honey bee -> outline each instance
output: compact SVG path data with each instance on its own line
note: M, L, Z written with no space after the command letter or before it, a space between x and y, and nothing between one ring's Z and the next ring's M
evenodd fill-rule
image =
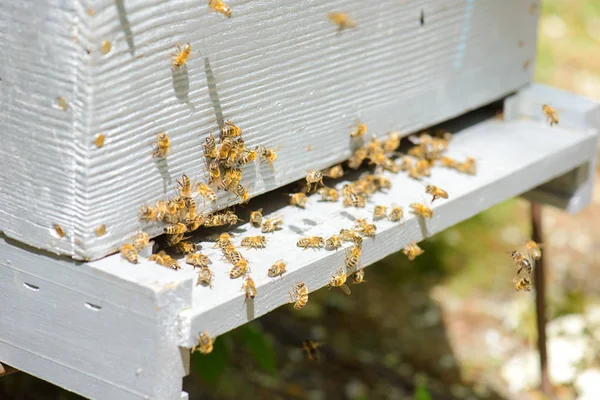
M167 207L167 203L166 202L161 200L162 201L157 202L156 209L156 220L164 220L168 213Z
M182 254L188 254L196 252L198 250L198 246L194 243L185 241L181 241L171 248L177 253Z
M122 256L130 262L135 264L138 263L138 254L134 246L130 244L125 244L119 250Z
M432 185L427 185L425 189L426 193L432 195L433 197L431 202L435 201L438 198L448 199L448 193L444 190L436 186Z
M265 248L267 243L266 242L266 237L264 236L258 235L260 236L249 236L242 239L241 244L242 247L257 248Z
M209 227L222 226L227 224L234 225L238 222L243 221L238 218L235 214L230 211L227 211L223 213L216 213L208 216L204 224L205 227Z
M318 347L322 345L322 343L317 342L310 340L304 340L302 344L303 345L303 349L305 350L307 354L307 358L310 360L317 361L319 358L319 352Z
M250 198L250 195L248 191L243 185L239 184L238 184L234 190L234 194L240 198L242 204L248 202Z
M179 44L176 45L177 53L172 55L172 69L178 68L184 65L187 61L192 49L190 43L186 43L182 48Z
M363 123L359 123L356 127L350 134L351 137L354 138L358 138L362 137L366 134L368 129L367 125Z
M232 245L231 238L231 236L227 233L222 233L217 240L213 248L218 247L222 249L226 248L227 246Z
M229 155L235 144L232 138L224 138L221 142L218 148L217 155L217 159L222 161L228 159Z
M387 206L378 205L377 207L376 205L373 211L373 219L376 220L385 218L387 215Z
M424 249L423 251L414 241L411 241L409 245L406 246L403 250L404 255L406 255L409 260L412 261L418 256L424 253Z
M339 287L346 295L350 295L351 293L350 289L349 288L345 283L347 279L347 275L344 272L342 268L338 269L340 270L335 271L333 276L330 279L328 285L329 288L334 287Z
M362 164L367 157L367 150L364 148L359 148L348 160L348 166L352 169L358 169Z
M330 168L324 172L323 171L323 176L325 176L334 179L338 179L343 177L344 173L341 163Z
M391 132L387 138L383 143L383 149L384 153L391 153L398 149L399 145L400 147L401 138L400 134L397 132Z
M425 218L432 218L433 214L433 210L430 208L420 203L411 203L409 206L414 214Z
M357 267L359 263L361 254L361 249L360 245L355 244L348 255L345 259L345 264L347 269L353 269Z
M340 236L343 241L352 242L357 246L361 247L363 239L360 235L355 232L351 230L345 229L341 229L340 232Z
M139 218L146 221L155 221L158 219L157 216L157 211L155 208L148 206L142 206L140 210Z
M392 207L392 208L389 215L389 220L393 222L395 222L400 221L403 217L403 209L400 207Z
M297 245L298 247L302 247L303 249L314 248L321 248L325 247L325 241L322 237L318 236L313 236L311 237L305 237L298 240Z
M208 0L208 5L214 10L226 16L227 17L231 17L232 13L230 7L221 0Z
M249 222L255 227L260 227L262 223L263 218L262 213L262 208L259 209L251 212L250 215Z
M475 175L476 173L476 161L475 159L471 157L467 157L465 161L463 163L459 163L456 167L456 169L460 172L465 173L471 175Z
M527 274L531 274L532 270L532 264L529 258L528 258L518 251L514 251L510 253L513 260L516 264L518 268L517 275L524 269L527 273Z
M307 304L309 291L305 284L302 282L298 282L293 288L293 292L290 294L292 301L294 303L294 309L299 310L303 308Z
M167 246L174 246L180 242L184 239L184 235L182 234L178 234L176 235L167 235L165 242Z
M257 157L257 152L254 150L250 150L244 149L244 150L238 161L240 165L245 165L251 163L255 161Z
M365 236L375 236L376 232L376 225L367 223L366 219L357 219L355 223L355 230Z
M211 288L212 288L212 284L213 276L212 272L208 266L201 266L198 275L196 283L196 287L202 284L207 285Z
M442 156L439 160L442 166L452 169L457 169L460 164L457 160L451 158L446 156Z
M215 202L217 199L215 192L206 184L204 183L198 183L196 186L196 190L202 197L207 199L211 202Z
M169 225L164 228L164 232L167 234L172 235L182 234L186 232L187 232L187 228L185 224L181 223L177 223L175 224Z
M106 226L107 225L103 224L97 227L95 231L96 236L100 237L106 233Z
M311 193L312 184L314 184L316 189L321 185L323 185L323 175L321 171L315 170L310 172L309 172L307 176L306 175L307 189L307 193Z
M156 143L156 149L153 153L153 157L164 158L166 157L171 145L170 140L168 136L165 132L163 132L158 135Z
M194 268L199 267L208 267L208 266L210 262L209 257L205 255L200 253L195 253L193 254L188 254L185 261L188 264L192 265Z
M328 187L324 187L319 189L318 192L321 196L322 201L327 201L336 202L339 198L339 193L336 189Z
M246 276L241 289L245 291L246 302L249 298L253 300L256 297L257 293L256 287L254 282L252 278L250 276Z
M413 161L411 158L407 157L402 157L400 161L399 169L402 171L409 171L413 169Z
M205 139L205 143L203 145L205 158L206 157L213 159L216 159L218 155L216 143L215 139L212 133L210 133L208 138Z
M296 206L301 208L305 208L308 199L305 193L299 192L300 193L295 193L290 196L290 205Z
M546 104L542 105L542 111L546 117L546 121L548 122L550 126L552 126L559 123L559 118L558 114L555 109L550 106Z
M236 248L232 245L228 245L228 246L222 249L223 255L230 263L234 265L238 263L242 260L244 260L244 258L240 252L236 250Z
M153 254L149 257L148 258L149 261L154 261L158 264L172 269L177 270L181 268L176 260L171 257L172 256L167 255L165 251L160 251L159 253Z
M265 220L262 224L261 232L264 233L269 233L282 229L281 226L284 222L282 217L277 217Z
M515 278L515 290L520 292L521 291L531 291L531 279L527 276L523 276L522 278L517 281L517 278Z
M380 175L378 175L373 177L373 184L376 186L377 190L387 189L391 189L392 185L390 180Z
M257 147L257 151L261 158L261 161L264 161L272 165L277 159L277 156L276 149L271 149L261 145Z
M283 273L287 272L286 267L287 269L287 263L283 260L278 260L269 268L268 272L268 276L272 278L283 275Z
M237 126L237 125L230 121L224 121L224 125L222 129L221 130L221 136L224 138L229 137L234 138L240 136L242 133L242 129Z
M105 135L102 133L98 133L95 137L95 142L94 140L95 145L99 148L103 147L103 146L105 142Z
M351 278L353 282L351 283L355 284L359 284L367 281L364 280L364 270L365 269L361 268L357 270L357 271L350 275L350 279Z
M347 192L344 196L343 203L344 207L348 207L353 206L357 208L364 208L366 205L366 201L365 197L358 194L353 191L347 191Z
M541 259L542 253L540 247L543 247L534 241L531 240L526 242L525 246L529 255L532 259L537 261L537 260Z
M342 241L340 236L338 235L333 235L326 239L325 244L325 249L328 250L336 250L340 247L342 246Z
M186 174L183 174L180 182L179 179L177 182L179 186L179 190L180 196L185 198L190 197L191 197L192 193L191 186L191 182L189 178Z
M231 279L235 279L245 274L249 271L248 262L247 260L243 258L238 261L230 271L230 277Z
M198 345L193 347L192 352L198 351L203 354L208 354L212 352L215 339L211 338L208 334L207 332L204 332L199 334L198 339Z
M66 99L64 97L60 96L56 98L58 106L58 108L62 111L66 111L68 108L68 103Z
M202 212L197 214L192 218L187 217L185 221L184 220L187 230L187 232L192 232L194 231L204 224L206 219L205 215Z
M408 176L414 179L419 179L424 176L430 177L431 173L430 164L426 159L417 160L417 161L413 167L408 170Z
M133 246L135 250L139 252L147 246L149 242L149 236L148 234L144 232L140 232L136 237L133 242Z
M356 28L356 23L346 13L340 12L332 12L327 15L328 19L332 22L338 26L338 30L342 30L346 28ZM366 125L365 130L366 132ZM365 124L360 124L363 125Z
M65 237L66 233L63 228L59 225L58 224L54 224L54 228L57 236L60 238L61 238Z

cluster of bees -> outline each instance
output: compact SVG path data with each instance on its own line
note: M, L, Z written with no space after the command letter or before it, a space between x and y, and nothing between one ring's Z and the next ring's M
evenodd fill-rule
M510 254L518 269L517 270L516 276L513 281L515 284L515 289L518 291L530 291L532 285L531 274L536 261L540 259L542 255L540 245L534 241L531 240L526 242L524 246L526 255L517 250L511 252ZM525 275L519 278L519 274L524 270Z

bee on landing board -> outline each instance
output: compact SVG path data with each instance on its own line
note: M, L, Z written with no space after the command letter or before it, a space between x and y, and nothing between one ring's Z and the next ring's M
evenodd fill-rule
M287 266L287 263L283 260L278 260L269 268L268 273L268 277L269 277L273 278L278 276L282 277L283 273L287 272L286 270Z
M242 258L238 261L230 271L230 277L231 279L235 279L249 272L249 268L248 261Z
M425 189L426 193L432 195L433 197L431 201L432 202L439 198L448 199L448 193L444 190L436 186L432 185L427 185Z
M176 45L177 53L172 55L172 69L178 68L184 65L187 61L192 49L190 43L186 43L182 48L179 44Z
M138 263L138 254L136 250L133 245L129 244L125 244L119 250L122 256L130 262L135 264Z
M555 109L548 105L549 104L546 104L542 105L542 111L546 117L546 121L548 122L550 126L552 126L559 123L559 118L558 114Z
M262 213L262 208L259 209L251 212L250 215L249 222L255 227L260 227L262 223L263 218Z
M401 221L403 217L403 210L401 207L393 206L388 217L390 221L394 222Z
M307 193L311 193L312 185L314 184L315 191L319 186L323 185L323 174L321 171L315 170L310 172L309 172L306 177L307 187Z
M202 285L206 285L212 288L213 275L212 272L208 266L201 266L198 275L196 283L196 286Z
M326 186L319 189L318 190L318 194L321 195L321 200L323 201L327 201L336 202L339 198L339 193L336 189L328 187L327 188Z
M282 229L281 225L283 224L284 220L282 216L277 216L279 217L275 217L268 219L267 219L262 223L261 230L262 233L271 233Z
M212 352L215 339L211 338L206 331L198 335L198 343L197 345L193 347L192 352L198 351L203 354L208 354Z
M305 237L298 240L297 245L299 247L301 247L306 250L306 249L311 248L321 248L325 247L325 239L319 236L312 236L310 237Z
M193 254L188 254L185 261L186 263L191 265L195 268L209 267L208 266L211 260L206 255L199 253L195 253Z
M148 234L144 232L140 232L135 238L133 242L133 246L135 250L139 252L140 251L142 250L148 245L149 241L149 236Z
M291 194L290 199L290 205L292 205L301 208L305 208L308 199L305 193L300 192L298 193Z
M333 235L326 239L325 244L325 249L328 250L336 250L342 246L342 240L340 236L338 235Z
M433 210L430 208L426 206L421 203L411 203L409 206L414 214L420 216L424 218L432 218L433 214Z
M319 348L322 344L323 343L313 341L311 340L304 340L302 344L304 351L306 351L308 360L317 361L319 358L319 353L318 346Z
M376 205L373 211L373 220L377 220L385 218L387 215L387 206L379 205L377 207Z
M266 238L266 237L262 235L257 235L259 236L249 236L242 239L241 244L242 247L255 248L253 249L265 248L267 243Z

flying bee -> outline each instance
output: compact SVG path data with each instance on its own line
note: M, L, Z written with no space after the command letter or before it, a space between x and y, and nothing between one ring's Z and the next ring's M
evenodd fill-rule
M249 236L242 239L241 244L242 247L246 247L258 249L259 248L265 248L267 243L266 238L265 236L259 235L257 236Z
M208 285L211 289L212 287L213 276L212 272L208 266L201 266L198 275L196 283L196 286L203 285Z
M214 182L219 182L221 175L219 164L217 161L214 161L210 163L208 168L209 172L209 184L213 183Z
M414 241L411 241L409 245L408 245L402 250L409 260L412 261L418 256L424 253L424 249L423 251Z
M164 228L164 232L170 235L183 234L183 233L187 232L187 228L185 224L181 223L176 223L178 224L169 225Z
M325 244L325 249L328 250L336 250L340 247L342 246L342 241L340 236L338 235L333 235L326 239Z
M268 276L272 278L283 275L283 273L287 272L287 263L283 260L278 260L269 268L268 272Z
M181 241L172 247L172 248L176 253L183 254L188 254L196 252L198 250L198 246L194 243L186 241Z
M177 50L177 54L172 54L172 69L178 68L184 65L187 61L192 49L190 43L186 43L182 48L178 43L176 46Z
M334 179L338 179L343 177L344 173L343 168L341 164L339 164L334 166L323 172L323 176L325 176Z
M282 229L281 226L284 222L283 217L276 217L269 219L265 220L262 224L261 231L263 233L269 233Z
M208 267L210 260L206 255L199 253L196 253L192 254L188 254L185 261L186 263L191 265L195 268Z
M395 222L400 221L403 217L403 209L400 207L392 207L392 208L388 217L390 221Z
M532 270L532 264L529 258L528 258L518 251L514 251L510 253L511 257L516 264L518 268L517 275L523 270L524 270L528 273L526 274L531 274Z
M166 245L170 247L173 246L174 246L183 240L184 240L184 234L178 234L174 235L167 235L165 242Z
M339 198L339 193L336 189L324 186L326 187L319 188L318 192L321 196L322 201L327 201L336 202Z
M328 19L332 22L338 26L338 30L342 30L346 28L356 28L356 22L351 19L346 13L340 12L332 12L327 15ZM365 133L366 131L366 124L365 126ZM359 125L364 125L363 123Z
M230 7L221 0L208 0L208 5L214 10L222 14L227 17L231 17L232 13Z
M546 104L542 105L542 111L546 117L546 121L548 122L550 126L552 126L559 123L559 118L558 114L555 109L550 106Z
M310 237L305 237L298 240L297 245L298 247L302 247L303 249L314 248L321 248L325 247L325 241L322 237L318 236L312 236Z
M231 279L235 279L245 274L249 271L248 261L247 260L242 258L242 259L238 261L230 271L230 277Z
M156 149L153 153L153 157L164 158L166 157L171 145L170 140L168 136L165 132L163 132L158 135L156 143Z
M426 193L432 195L433 197L431 202L435 201L438 198L448 199L448 193L444 190L436 186L432 185L427 185L425 189Z
M315 170L310 172L309 172L307 176L306 175L306 180L308 188L307 189L307 193L311 193L312 184L314 184L316 189L321 185L323 185L323 175L321 171Z
M146 221L157 221L157 212L156 208L148 206L142 206L140 210L139 218Z
M375 236L376 232L376 225L367 223L366 219L357 219L355 222L355 230L365 236Z
M353 282L351 283L355 284L359 284L367 281L364 280L364 270L363 268L359 268L358 270L350 275L350 279L351 278Z
M310 360L317 361L319 358L319 353L318 346L319 348L322 344L323 343L313 341L311 340L304 340L302 344L304 350L307 354L307 358Z
M518 278L515 278L515 290L520 292L521 291L531 291L531 279L527 276L523 276L522 278L517 281Z
M293 288L293 292L290 293L290 296L294 305L294 309L299 310L303 308L307 304L309 291L306 285L302 282L298 282Z
M300 208L305 208L308 199L305 193L301 192L297 193L291 194L290 199L290 205L296 206Z
M362 244L363 238L357 233L351 230L345 229L341 229L339 234L341 238L343 241L352 242L357 246L360 247Z
M475 159L471 157L467 157L465 161L463 163L459 163L456 168L459 172L465 173L471 175L475 175L476 173L476 161Z
M262 208L258 209L258 210L250 212L249 223L253 225L255 227L260 227L262 223L263 218L262 213Z
M537 261L537 260L541 259L542 253L540 247L542 247L542 245L540 245L534 241L531 240L526 242L525 246L529 255L532 259Z
M346 295L350 295L351 293L350 289L349 288L345 283L347 279L347 275L344 272L342 268L338 269L340 270L335 271L333 277L332 275L330 279L328 285L329 288L334 287L339 287Z
M147 246L149 242L149 236L148 234L144 232L140 232L136 237L133 242L133 246L135 250L139 252Z
M345 259L345 264L347 269L353 269L357 267L359 263L362 249L361 249L360 245L355 244Z
M239 164L244 165L249 164L253 162L257 159L257 152L254 150L249 150L245 149L238 160Z
M215 202L217 199L215 192L206 184L204 183L198 183L196 186L196 190L202 197L207 199L211 202Z
M130 262L135 264L138 263L138 254L134 246L130 244L124 244L119 250L122 256Z
M214 245L213 248L218 247L222 249L232 244L230 234L226 233L222 233L217 240Z
M432 218L433 214L433 210L430 208L426 206L421 203L412 203L408 206L412 209L412 211L415 215L420 216L424 218Z
M208 158L215 159L217 158L218 154L216 142L214 137L212 133L210 133L208 137L208 138L205 139L205 143L203 144L204 152L204 156Z
M257 290L253 279L248 275L247 275L243 283L242 288L245 292L246 302L249 298L253 300L256 296L257 294Z
M235 138L241 135L242 133L242 129L237 126L237 125L230 121L224 121L224 125L222 129L221 130L221 134L222 138L231 137L231 138Z
M265 161L271 165L277 160L277 156L276 149L273 149L265 147L261 145L256 149L261 158L261 161Z
M198 351L203 354L208 354L212 352L215 339L211 338L208 334L207 332L204 332L199 334L198 339L198 345L194 346L192 350L192 352Z
M373 220L376 220L386 218L387 214L387 206L378 205L377 207L376 205L373 211Z

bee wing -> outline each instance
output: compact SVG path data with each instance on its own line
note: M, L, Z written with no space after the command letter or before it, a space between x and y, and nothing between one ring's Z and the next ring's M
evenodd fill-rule
M346 284L342 284L342 285L338 287L347 295L349 295L351 294L351 290L350 289Z

